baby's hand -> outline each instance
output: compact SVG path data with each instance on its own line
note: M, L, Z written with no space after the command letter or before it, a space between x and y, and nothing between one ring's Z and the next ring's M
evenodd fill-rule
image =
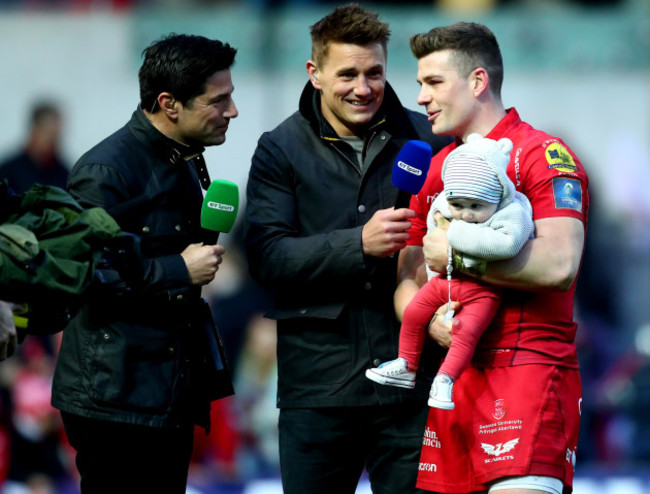
M434 219L437 225L437 227L442 229L446 231L449 227L450 223L448 219L444 217L442 213L440 211L436 211L434 215Z

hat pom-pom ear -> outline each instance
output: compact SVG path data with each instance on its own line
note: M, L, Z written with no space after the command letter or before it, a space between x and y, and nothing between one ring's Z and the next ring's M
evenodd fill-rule
M507 138L502 138L497 141L497 143L501 151L504 155L508 155L512 150L513 148L513 144L511 140Z

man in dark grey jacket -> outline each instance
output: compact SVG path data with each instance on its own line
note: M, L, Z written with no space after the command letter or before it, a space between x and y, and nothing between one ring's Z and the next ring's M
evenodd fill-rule
M306 63L310 80L301 95L299 110L272 131L262 135L252 161L247 191L246 246L252 275L276 295L275 307L268 315L278 323L278 393L281 473L285 494L353 493L366 465L374 493L413 493L427 410L426 398L434 368L425 369L415 392L379 386L365 378L364 371L397 351L399 325L393 310L393 294L396 284L397 252L405 246L413 211L395 207L398 191L391 183L391 170L402 145L413 139L430 141L435 152L450 141L432 136L426 116L404 109L386 80L386 49L390 30L376 15L353 4L338 8L311 27L313 59Z
M82 156L70 172L68 192L84 207L101 206L115 218L122 230L142 239L133 255L124 259L123 271L130 275L125 288L118 295L104 294L92 295L65 329L54 379L53 405L61 410L69 441L77 451L76 463L81 476L82 494L144 492L185 493L195 423L208 428L210 401L233 393L230 378L207 350L212 328L200 288L213 279L226 249L213 243L200 227L201 186L210 185L202 155L205 146L223 144L230 119L238 115L232 96L233 87L230 70L237 50L222 42L198 36L169 35L144 50L144 61L139 73L141 103L128 123Z

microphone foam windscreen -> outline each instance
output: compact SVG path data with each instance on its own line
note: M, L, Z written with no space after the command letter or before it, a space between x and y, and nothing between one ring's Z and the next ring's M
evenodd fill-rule
M400 151L395 161L392 174L392 181L393 185L402 190L411 194L415 194L419 193L426 179L432 156L432 148L426 141L412 140L406 143Z
M201 211L201 226L208 230L226 233L230 231L236 219L238 210L239 200L238 186L234 183L226 180L214 180L211 183L205 195Z

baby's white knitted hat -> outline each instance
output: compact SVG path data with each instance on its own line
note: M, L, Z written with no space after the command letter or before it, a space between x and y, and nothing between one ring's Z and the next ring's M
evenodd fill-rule
M505 192L500 175L505 173L513 145L509 139L503 138L498 141L483 137L479 134L469 134L466 143L462 144L448 155L443 163L442 174L446 199L463 198L485 201L496 204L500 202Z

